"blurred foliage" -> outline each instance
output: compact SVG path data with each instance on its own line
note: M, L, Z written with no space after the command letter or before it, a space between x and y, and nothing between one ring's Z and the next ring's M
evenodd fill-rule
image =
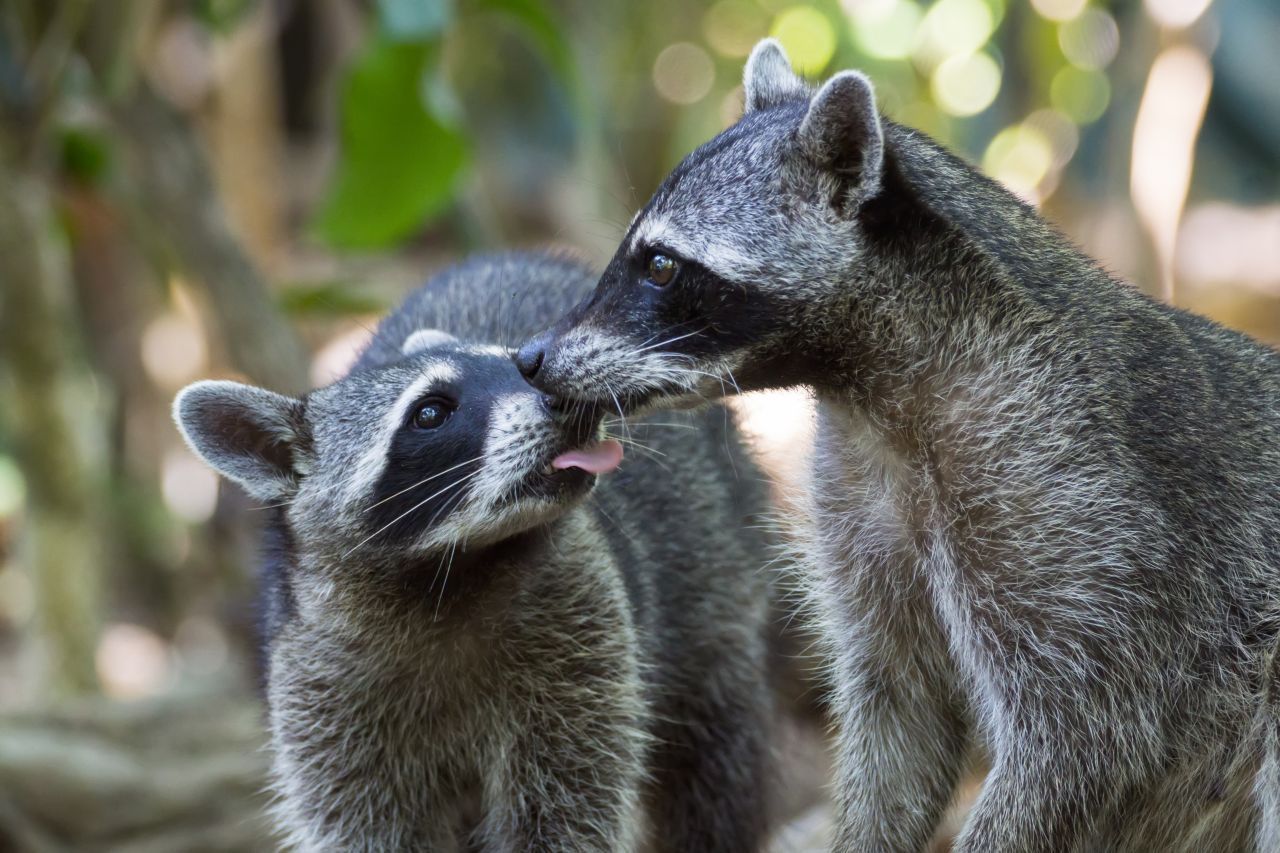
M15 257L0 258L0 298L22 284L42 288L67 383L52 380L73 433L86 435L87 470L107 472L104 488L79 496L108 519L91 541L103 591L83 620L96 647L78 649L82 668L113 696L163 692L194 678L243 685L253 639L248 614L259 514L185 451L169 420L168 404L184 382L222 375L287 389L326 381L345 370L379 315L431 269L466 252L548 244L569 246L599 264L611 254L631 217L678 159L739 117L742 63L759 38L774 35L812 80L851 66L868 72L887 116L932 134L1033 203L1107 265L1153 291L1177 281L1175 299L1270 340L1280 340L1280 264L1267 247L1280 244L1280 92L1276 85L1280 10L1272 0L653 0L162 0L125 2L0 3L0 174L32 213L32 253L47 262L48 282L15 277ZM0 364L0 705L42 692L50 596L37 575L34 542L44 485L21 448L7 365ZM1140 108L1152 91L1156 58L1185 47L1194 81L1211 87L1202 130L1198 111L1171 123L1159 111L1196 110L1187 96L1155 109L1148 150L1135 149ZM1144 164L1160 176L1168 197L1141 198L1135 174ZM1194 88L1172 80L1174 95Z
M461 133L443 123L420 92L428 82L428 69L440 48L434 41L407 41L381 37L369 45L350 70L341 94L341 132L342 156L332 186L319 211L316 226L319 235L335 245L356 248L377 248L409 235L441 211L450 200L466 159L467 145Z
M1122 149L1142 75L1164 36L1138 4L1059 0L851 0L799 3L771 0L720 0L678 3L660 0L633 14L620 4L530 0L381 0L365 47L343 75L340 163L316 219L316 234L337 247L379 248L402 243L451 210L468 185L468 167L480 157L491 170L495 152L520 157L522 144L538 149L539 138L503 138L529 132L531 122L495 123L495 94L474 88L513 82L511 71L493 69L494 62L528 63L508 50L502 27L512 25L536 64L548 68L559 93L522 86L517 99L560 121L571 140L619 147L623 170L636 153L620 150L635 129L627 111L651 77L643 98L665 100L674 107L644 106L635 113L666 127L664 144L644 147L641 193L687 151L736 114L741 63L756 40L769 34L782 41L797 68L814 79L842 67L861 67L874 78L882 107L889 116L924 130L964 153L1029 199L1039 203L1052 196L1074 161L1088 174L1113 173L1117 146ZM1211 19L1190 31L1192 42L1212 43L1217 26ZM571 167L572 149L560 149L560 168ZM1178 13L1177 0L1165 0L1164 6ZM546 185L534 176L532 190ZM1120 112L1108 112L1118 97Z
M466 26L451 2L423 2L419 0L379 0L378 23L368 44L348 69L340 98L340 158L334 180L316 216L316 234L337 247L379 249L414 234L424 223L441 214L452 199L468 161L469 141L440 66L450 28ZM575 77L570 50L550 11L538 0L484 0L467 4L461 13L472 16L497 15L516 25L568 88Z
M391 307L386 301L361 291L344 280L320 283L282 284L278 299L281 309L293 317L316 316L340 317L347 316L364 316L382 313Z

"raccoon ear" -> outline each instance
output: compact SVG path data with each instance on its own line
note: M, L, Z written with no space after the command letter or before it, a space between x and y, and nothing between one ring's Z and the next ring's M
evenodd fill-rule
M744 71L744 114L805 98L807 94L805 83L794 71L782 46L776 39L766 38L757 43L747 61Z
M842 71L828 80L814 96L798 133L798 140L806 156L821 168L834 173L844 182L846 189L842 196L842 205L847 213L855 209L879 190L884 156L883 130L876 105L873 86L865 75L856 71Z
M404 356L442 344L456 341L453 335L438 329L420 329L415 331L406 338L401 349Z
M251 496L265 501L275 501L289 496L296 489L300 474L297 463L298 444L304 429L301 401L258 388L229 381L201 381L188 386L179 393L173 404L173 416L184 438L193 451L218 472L241 485Z

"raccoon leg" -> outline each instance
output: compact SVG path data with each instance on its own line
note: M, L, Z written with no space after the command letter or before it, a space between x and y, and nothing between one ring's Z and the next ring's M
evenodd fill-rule
M1108 849L1109 845L1097 848L1090 839L1095 840L1094 821L1106 812L1110 797L1122 786L1116 773L1108 772L1107 759L1097 758L1085 777L1082 755L1098 750L1050 737L1044 741L1055 754L1008 755L997 758L974 808L953 848L958 853L1060 853L1064 851Z
M937 695L913 673L892 669L881 662L847 659L841 666L846 691L839 703L838 821L836 851L922 851L939 822L959 778L968 748L965 727L945 697Z
M743 672L720 680L709 674L706 682L690 689L690 696L708 698L695 706L687 701L663 707L659 716L679 722L659 726L653 750L654 776L648 787L654 852L747 853L760 850L770 819L767 786L769 753L768 738L772 717L771 700L763 673L756 672L754 680L743 683Z
M1266 683L1260 712L1261 722L1259 727L1262 743L1262 759L1254 784L1254 797L1258 811L1256 834L1256 850L1261 851L1280 850L1280 657L1273 651L1267 663Z
M922 595L867 597L844 598L843 613L827 620L825 630L832 652L838 734L836 850L845 853L923 850L934 831L957 783L968 753L968 732L951 680L945 641L938 626L929 617ZM858 573L861 578L877 577L876 571Z
M1277 725L1273 722L1265 740L1263 761L1256 779L1254 792L1259 814L1256 833L1256 851L1269 851L1280 850L1280 731L1277 731Z

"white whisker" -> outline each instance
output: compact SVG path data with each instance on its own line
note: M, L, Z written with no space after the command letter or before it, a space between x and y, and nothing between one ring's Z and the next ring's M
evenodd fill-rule
M634 354L638 354L670 344L693 336L707 330L711 326L705 325L697 330L653 344L647 346L643 346L634 350Z
M349 556L365 544L398 522L414 512L436 497L462 484L475 477L480 473L481 469L465 475L442 489L424 499L377 530L356 544L343 555L344 559Z
M363 511L367 512L388 501L417 488L425 483L458 469L466 465L483 459L483 455L479 455L435 474L422 480L372 504Z

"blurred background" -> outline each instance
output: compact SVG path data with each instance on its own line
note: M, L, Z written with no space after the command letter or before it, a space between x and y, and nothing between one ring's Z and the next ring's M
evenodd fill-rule
M630 218L673 164L741 114L741 64L759 37L779 37L799 70L815 78L849 66L869 72L888 116L931 133L1019 193L1106 266L1159 298L1197 310L1275 344L1280 338L1280 7L1272 0L844 0L803 4L784 0L189 0L0 0L0 849L245 849L264 844L253 624L256 507L187 453L168 416L173 393L195 378L229 377L297 393L343 372L379 315L434 269L475 250L556 245L603 265ZM785 485L803 454L807 422L803 394L743 409L772 470Z

